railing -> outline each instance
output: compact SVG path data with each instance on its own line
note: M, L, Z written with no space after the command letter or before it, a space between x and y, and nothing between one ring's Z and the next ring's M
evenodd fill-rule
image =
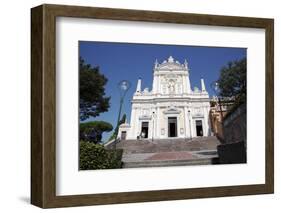
M121 141L120 138L116 138L118 139L113 139L109 141L104 144L105 147L110 148L116 147L117 144Z

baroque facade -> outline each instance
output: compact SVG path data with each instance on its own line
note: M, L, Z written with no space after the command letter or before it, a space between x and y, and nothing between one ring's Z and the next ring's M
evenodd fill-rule
M189 76L189 68L186 59L182 65L171 56L169 58L161 63L155 62L153 73L153 81L152 90L146 88L142 91L141 83L141 79L138 79L136 90L132 98L132 106L130 123L125 123L120 126L118 134L118 137L123 140L128 139L146 139L189 138L204 136L209 136L211 133L209 119L210 104L209 95L206 90L204 80L201 78L201 88L194 87L192 91Z

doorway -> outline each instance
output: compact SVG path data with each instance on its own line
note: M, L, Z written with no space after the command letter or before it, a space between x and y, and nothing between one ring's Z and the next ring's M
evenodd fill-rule
M196 135L199 136L203 136L203 131L202 120L196 120Z
M177 118L175 117L169 117L168 120L168 137L177 137Z
M148 122L142 122L141 135L142 138L148 138Z
M121 134L121 140L126 140L126 133L127 135L126 131L122 131Z

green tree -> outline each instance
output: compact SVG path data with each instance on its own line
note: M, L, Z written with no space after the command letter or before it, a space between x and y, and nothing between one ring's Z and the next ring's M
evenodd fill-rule
M117 133L118 129L119 128L115 127L114 131L108 140L109 141L115 138L115 137L118 133L118 131ZM122 124L126 122L126 114L123 114L123 115L118 124L118 127Z
M220 76L218 80L218 84L220 89L220 96L225 97L234 97L235 99L235 103L238 104L245 103L246 101L246 71L247 67L246 62L246 58L243 58L243 59L231 62L228 63L228 65L223 67L220 71Z
M99 72L99 67L93 67L89 64L85 64L85 62L80 56L79 61L79 86L79 90L80 120L82 121L87 119L90 117L97 117L100 113L108 111L110 97L105 97L105 86L107 82L107 78Z
M80 140L92 142L96 144L101 142L103 132L108 132L112 131L113 127L110 123L103 121L91 121L93 122L80 123L80 127L79 132Z

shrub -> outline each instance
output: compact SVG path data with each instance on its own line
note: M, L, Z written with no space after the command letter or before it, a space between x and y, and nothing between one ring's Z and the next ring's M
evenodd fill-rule
M80 141L80 155L79 166L81 170L85 170L104 169L109 169L122 168L122 156L123 150L119 149L115 150L106 150L103 145L91 143L90 142Z

